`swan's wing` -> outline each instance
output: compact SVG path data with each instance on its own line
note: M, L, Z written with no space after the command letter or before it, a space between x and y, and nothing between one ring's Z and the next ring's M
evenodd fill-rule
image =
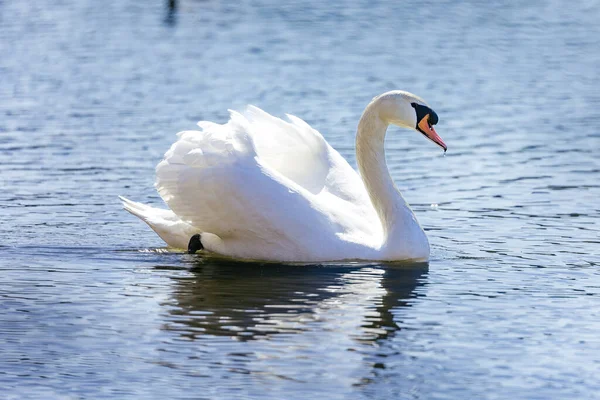
M316 196L272 167L257 154L250 132L250 123L243 115L232 112L231 120L224 125L202 123L203 131L188 131L178 134L179 138L165 155L164 159L157 167L156 189L172 211L187 224L197 227L203 232L213 233L227 242L238 241L253 249L275 245L288 254L304 254L315 249L307 249L334 235L335 225L312 199ZM236 256L248 256L237 251Z
M198 123L204 131L189 131L178 133L179 140L173 144L157 168L156 188L163 199L182 221L205 232L216 234L227 243L237 243L235 252L228 254L242 257L291 259L300 259L308 254L324 254L340 244L340 238L357 243L369 241L363 237L378 237L376 218L359 176L337 152L328 145L320 134L302 121L290 116L291 124L273 117L252 106L244 115L232 111L230 121L224 125L205 122ZM265 257L257 253L257 249L265 249Z
M365 205L372 209L368 195L360 177L356 172L340 154L328 144L322 135L303 120L295 116L287 114L289 122L275 117L254 106L248 106L243 115L247 121L247 131L252 141L257 155L261 161L282 175L290 179L313 194L330 194L355 204ZM202 121L199 126L214 126L214 124Z
M327 144L322 135L302 120L292 115L288 115L290 123L269 114L254 106L248 106L243 114L247 122L246 128L248 134L251 138L257 155L261 161L282 175L290 179L307 190L314 194L318 193L323 189L329 169L328 151Z

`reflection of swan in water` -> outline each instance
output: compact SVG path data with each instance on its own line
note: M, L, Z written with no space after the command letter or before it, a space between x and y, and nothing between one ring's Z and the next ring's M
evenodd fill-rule
M344 333L354 339L372 341L385 338L399 329L394 320L394 310L409 305L408 299L416 296L415 289L422 284L429 268L426 263L406 265L383 264L330 266L299 266L274 264L252 265L204 260L197 264L190 275L174 277L175 282L173 298L169 301L170 317L165 329L179 332L183 336L193 339L206 335L230 336L242 340L260 339L277 334L333 329Z

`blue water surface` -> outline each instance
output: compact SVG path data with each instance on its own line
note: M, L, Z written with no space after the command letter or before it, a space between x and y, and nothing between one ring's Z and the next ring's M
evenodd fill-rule
M180 0L171 11L167 1L81 0L18 2L0 0L0 390L4 399L310 399L504 399L597 399L600 392L600 133L600 31L598 2L533 1L505 3L474 1L305 1L301 2ZM163 243L145 224L121 210L117 194L161 207L163 203L153 188L154 168L179 131L194 128L197 120L227 121L227 110L254 104L275 115L296 114L311 124L354 165L354 132L362 110L374 95L393 89L405 89L424 97L441 118L437 130L449 146L447 156L418 134L392 127L387 136L387 157L392 176L424 226L433 248L429 264L338 264L317 266L238 264L166 251Z

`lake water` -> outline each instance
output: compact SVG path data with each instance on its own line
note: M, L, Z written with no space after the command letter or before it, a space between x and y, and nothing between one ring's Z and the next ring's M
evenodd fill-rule
M380 399L593 399L600 394L600 31L598 2L530 1L525 3L389 1L289 2L243 0L239 2L183 0L170 12L165 1L58 1L0 2L0 387L3 398L228 399ZM388 161L394 179L426 229L432 245L431 262L418 265L351 264L308 266L233 264L164 250L164 244L147 226L121 209L117 195L156 205L163 204L153 187L154 168L179 131L194 128L196 120L227 121L227 109L254 104L276 115L295 114L312 124L354 165L354 132L363 108L373 96L391 89L405 89L424 97L441 118L437 130L449 146L447 156L420 135L393 128L387 138Z

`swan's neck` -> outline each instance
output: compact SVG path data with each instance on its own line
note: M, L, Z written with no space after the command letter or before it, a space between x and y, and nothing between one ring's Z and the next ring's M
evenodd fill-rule
M356 140L356 152L358 168L372 203L378 215L382 225L384 236L382 246L402 242L402 237L407 235L406 229L416 221L411 211L393 182L386 164L384 144L386 132L389 124L380 118L377 111L377 103L371 103L364 112L359 122Z

